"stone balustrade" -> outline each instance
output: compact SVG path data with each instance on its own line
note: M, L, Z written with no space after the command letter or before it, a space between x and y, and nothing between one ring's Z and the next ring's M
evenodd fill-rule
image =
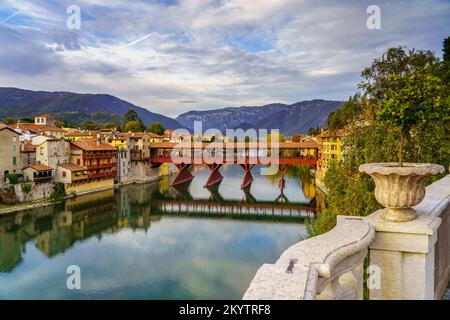
M321 299L362 299L363 285L363 263L368 251L369 266L378 271L378 283L369 285L369 300L390 299L440 299L448 285L450 278L450 174L428 186L424 200L414 208L419 216L415 220L404 222L392 222L381 219L383 208L365 218L361 217L338 216L336 227L328 233L302 241L288 248L274 264L264 264L258 271L242 299L296 299L300 300Z
M374 238L375 231L372 225L362 217L337 216L337 226L329 232L300 242L292 246L284 252L275 264L265 264L259 269L242 299L302 299L306 300L317 299L362 299L363 289L363 262L367 255L368 246Z

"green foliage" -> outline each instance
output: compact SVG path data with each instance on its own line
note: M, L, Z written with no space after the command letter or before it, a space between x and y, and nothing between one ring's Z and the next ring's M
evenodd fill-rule
M65 190L64 183L56 182L54 185L53 189L54 189L53 193L51 195L51 199L55 201L60 201L64 199L67 196Z
M11 184L18 184L20 178L23 178L23 174L17 173L10 173L5 176L6 180L7 178Z
M450 37L447 37L443 42L443 61L446 63L450 63Z
M330 113L328 119L328 128L331 132L336 129L342 129L352 121L355 117L361 113L362 107L360 101L360 94L356 94L351 97L345 102L344 102L340 108Z
M140 118L136 111L132 109L129 109L124 115L124 121L125 123L129 121L139 121L140 119Z
M89 120L81 124L80 128L83 130L97 130L101 129L101 125L99 123L92 121Z
M102 130L103 129L115 129L117 130L120 126L116 123L112 122L108 122L101 125Z
M23 193L28 194L30 191L31 193L32 188L32 184L30 183L25 183L21 185L21 189Z
M35 122L34 119L30 118L22 118L18 120L21 122L19 123L33 123Z
M125 123L123 129L124 132L139 132L144 131L144 129L141 122L137 121L129 121Z
M430 51L414 50L416 49L407 50L405 47L389 48L381 57L374 60L370 67L365 68L362 73L363 81L360 81L359 88L363 89L370 99L379 102L383 100L385 93L389 90L393 90L400 89L396 86L400 83L393 82L388 78L394 74L400 75L403 77L413 74L417 68L425 68L431 66L435 66L440 60Z
M384 123L387 123L400 130L399 161L400 166L402 166L403 154L403 147L404 139L408 137L412 128L420 124L431 123L440 119L444 119L449 118L450 111L449 106L445 104L445 100L446 90L441 80L437 77L433 75L431 67L426 69L416 69L415 73L406 75L396 74L389 75L388 79L395 85L384 92L384 98L381 104L382 108L377 113L377 119Z
M335 225L336 215L349 215L366 216L381 207L373 196L374 184L370 176L360 174L358 170L360 164L375 162L391 162L398 159L398 145L403 135L404 145L402 154L410 162L436 163L448 168L450 164L450 102L447 78L448 71L440 60L429 52L411 50L407 52L402 48L394 48L388 50L380 59L376 59L372 65L363 71L364 80L359 86L365 90L359 99L354 97L342 105L342 109L330 116L329 124L337 128L341 126L345 127L349 133L343 140L345 155L342 162L331 163L323 182L328 192L325 202L325 208L318 216L316 220L308 222L307 229L309 236L327 232ZM432 179L440 179L440 175ZM350 119L345 119L344 113Z
M14 118L10 117L6 117L1 121L5 124L8 125L12 125L16 123L16 120Z
M124 115L123 131L126 132L130 131L135 132L140 132L145 130L145 127L143 122L136 111L131 109L129 109Z
M161 123L159 122L153 122L150 126L148 130L153 133L159 135L164 135L165 129Z
M320 133L321 131L318 125L317 126L316 128L312 128L308 129L308 135L315 135Z

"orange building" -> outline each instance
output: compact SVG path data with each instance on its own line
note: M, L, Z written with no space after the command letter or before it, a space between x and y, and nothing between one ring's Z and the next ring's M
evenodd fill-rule
M114 185L114 179L117 173L117 149L111 145L100 141L99 139L93 138L88 139L83 139L71 142L70 153L70 162L77 165L86 167L87 178L84 185L74 192L81 192L93 190L99 190L115 186Z

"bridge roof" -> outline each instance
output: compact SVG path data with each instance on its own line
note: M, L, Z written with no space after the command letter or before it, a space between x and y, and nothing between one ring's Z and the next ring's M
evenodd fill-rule
M237 143L211 142L213 143L205 142L163 142L159 143L154 143L150 144L150 149L173 149L174 147L181 148L201 149L210 148L234 148L232 147L243 148L245 144L245 149L259 149L270 148L272 144L264 142L255 142ZM316 149L320 147L319 143L314 141L308 141L304 142L281 142L277 145L279 149L295 149L316 148Z

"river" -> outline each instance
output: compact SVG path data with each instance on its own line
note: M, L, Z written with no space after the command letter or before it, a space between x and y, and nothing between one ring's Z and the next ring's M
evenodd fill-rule
M171 188L169 176L153 184L132 185L69 199L63 204L35 209L0 218L0 299L240 299L260 266L264 263L273 263L284 250L304 237L306 232L302 216L313 216L315 208L315 189L313 179L295 167L288 170L284 192L278 188L278 177L259 176L259 167L253 170L255 179L249 191L243 192L240 188L243 172L238 166L229 165L220 169L225 178L217 190L208 190L203 187L209 172L203 167L195 167L194 179L188 188L178 189ZM66 284L68 278L67 269L71 265L79 266L81 289L69 290Z

